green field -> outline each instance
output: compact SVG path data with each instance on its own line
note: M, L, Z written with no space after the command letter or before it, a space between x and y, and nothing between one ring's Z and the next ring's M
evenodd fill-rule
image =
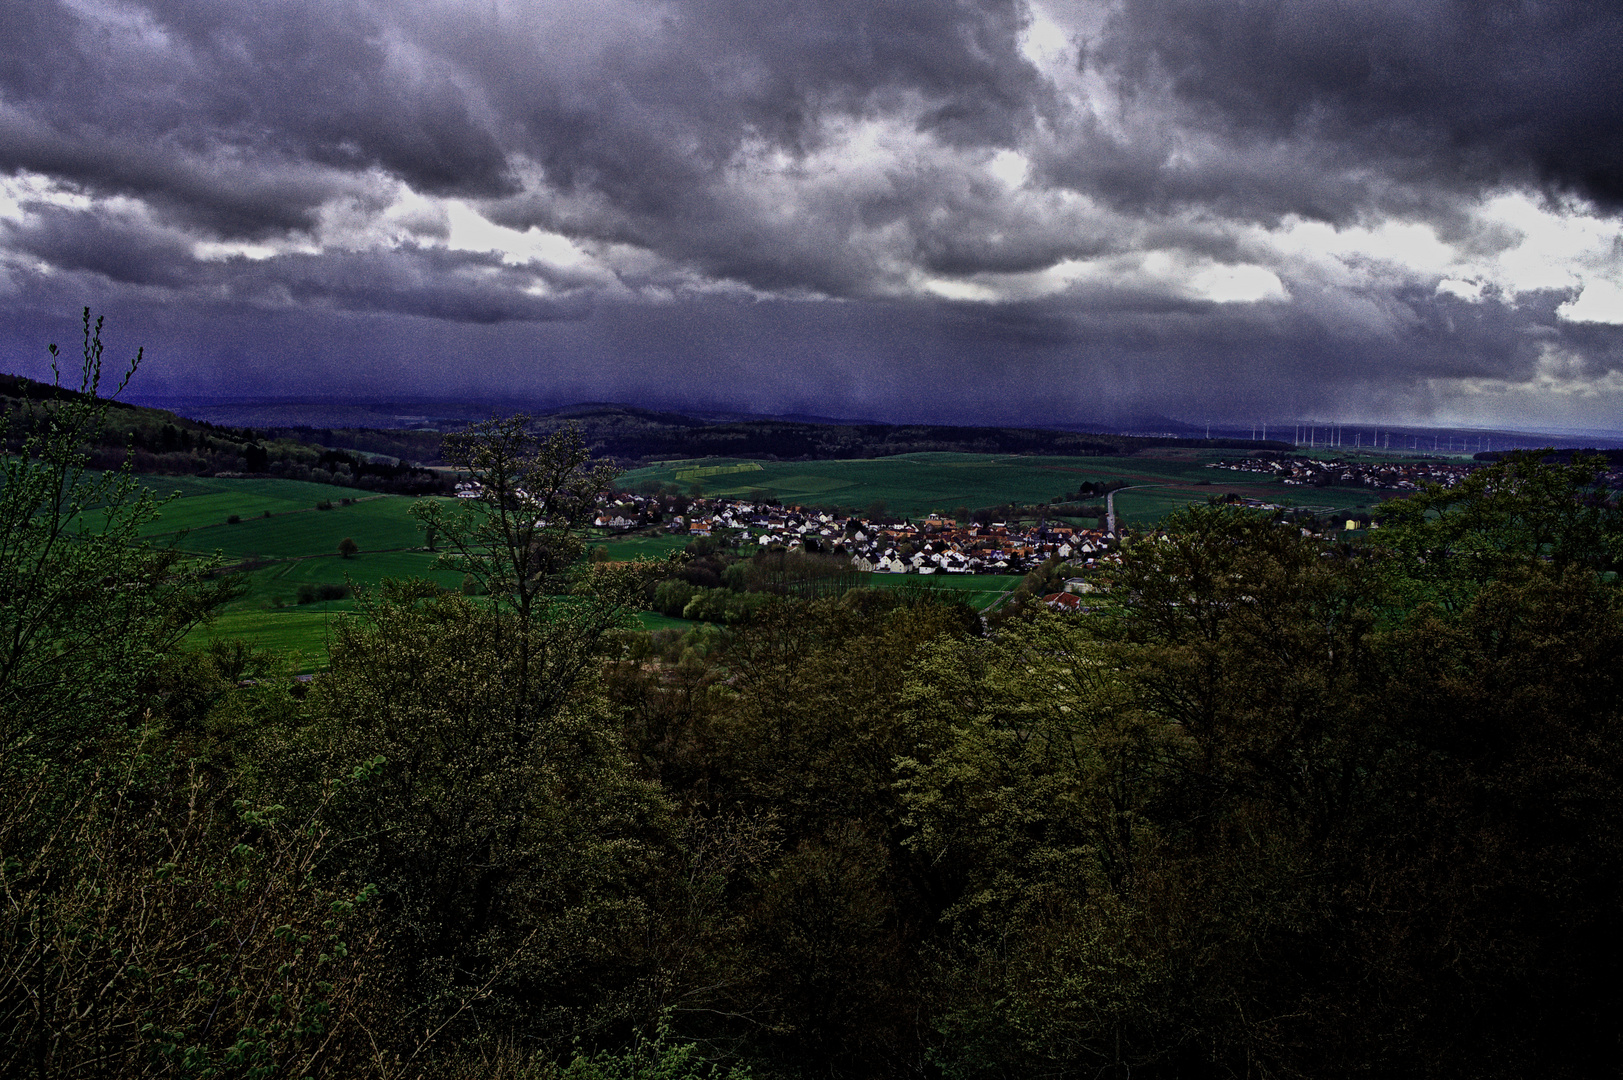
M461 584L460 574L435 568L436 555L423 550L423 537L409 511L415 499L397 496L376 496L332 485L259 478L140 477L140 483L164 500L157 519L143 528L142 535L185 551L223 555L229 562L250 561L260 564L242 574L245 594L225 607L212 625L195 630L193 640L240 637L259 646L302 655L304 671L326 666L326 630L332 616L353 607L347 600L298 605L299 585L337 585L374 586L385 578L425 577L452 589ZM336 554L340 540L353 538L361 552L346 560ZM315 509L323 501L333 504L330 510Z
M340 601L279 610L230 610L223 612L209 625L193 631L188 640L200 644L216 639L241 639L261 648L270 649L289 657L297 656L296 672L303 673L324 670L328 665L328 634L333 621L353 609L352 601Z
M1012 503L1026 505L1050 502L1056 496L1071 496L1083 482L1121 481L1130 485L1154 484L1159 490L1118 495L1118 511L1128 523L1147 524L1176 507L1230 491L1245 497L1292 504L1310 504L1350 509L1366 508L1379 500L1366 488L1299 489L1257 474L1240 474L1204 468L1209 462L1237 457L1237 453L1180 450L1142 453L1131 457L1050 457L931 453L872 459L808 462L764 462L746 475L716 473L702 483L706 495L743 498L753 491L766 491L788 504L863 510L882 500L888 513L917 518L931 512L951 513L958 507L974 509ZM677 477L698 467L720 468L732 464L727 458L663 463L624 473L620 483L631 491L648 482L677 483Z
M655 612L642 612L637 616L643 629L650 632L673 629L685 631L704 624L689 620L669 617Z
M1019 575L948 575L939 573L934 575L898 574L862 574L863 585L874 588L909 588L947 592L965 601L978 611L985 611L1019 586L1023 578Z
M141 482L159 495L180 494L163 505L160 518L142 531L156 541L203 554L222 553L229 561L252 560L261 564L242 573L245 594L225 607L213 625L195 631L194 639L243 638L258 646L302 654L302 670L316 670L326 665L325 634L331 615L352 609L349 600L298 605L300 585L374 586L386 578L427 578L446 588L460 587L462 575L436 566L438 556L423 549L423 537L409 511L415 499L396 496L370 496L330 485L259 479L144 477ZM611 559L662 558L690 542L686 535L602 537L590 542L607 549ZM337 556L338 543L347 536L356 541L361 553L349 560ZM314 509L323 500L334 504L330 510ZM356 499L350 506L340 504L343 496ZM233 513L241 519L235 524L226 521Z
M613 561L625 561L640 558L663 560L669 553L683 550L691 540L687 533L653 535L617 536L591 541L591 546L605 548Z
M461 585L461 575L437 568L409 511L415 500L399 496L373 496L334 486L283 480L145 477L140 481L157 494L178 493L144 532L158 542L201 553L220 552L232 561L255 559L260 564L243 575L247 593L226 607L214 624L197 632L196 640L238 636L263 647L301 653L306 671L326 665L325 635L332 616L352 608L350 601L297 605L300 585L375 585L384 578L425 577L449 589ZM675 483L678 476L699 470L708 495L742 496L765 489L787 503L863 509L884 500L888 512L917 518L929 512L1009 504L1038 504L1073 493L1082 482L1122 481L1136 488L1117 492L1116 505L1124 524L1147 526L1177 507L1226 493L1324 510L1356 511L1379 501L1368 489L1292 488L1270 479L1203 468L1224 454L1190 451L1166 451L1127 458L1053 458L937 453L855 461L763 462L711 459L668 462L624 474L621 484L633 489L646 482ZM870 587L943 589L961 592L976 609L987 610L1020 583L1018 576L866 575ZM687 546L688 536L663 534L595 537L589 543L606 549L611 559L662 558ZM645 614L642 625L651 629L692 625ZM336 555L340 540L354 539L361 553L351 560ZM331 510L314 509L323 500L334 503Z
M275 561L243 574L249 590L244 597L229 606L230 610L296 605L298 585L350 584L364 588L374 586L385 579L426 578L446 588L459 588L463 575L436 567L437 556L426 551L362 554L347 560L332 554Z
M746 461L735 464L704 466L689 468L677 473L676 478L683 481L690 481L719 475L757 472L762 471L762 465L754 461Z
M173 534L176 545L186 550L205 552L218 551L237 558L253 555L272 558L288 558L336 552L340 542L347 537L354 540L362 552L396 551L423 547L423 535L408 511L416 500L398 496L380 496L360 499L348 507L335 502L331 510L308 508L276 510L261 501L248 513L233 509L242 519L234 524L217 517L207 525L179 525L186 532ZM165 507L163 518L153 524L152 533L168 533L164 527L197 515L187 505L193 498L180 498ZM194 497L215 504L221 497L211 495ZM265 509L273 511L270 517L262 516ZM237 502L247 504L245 497Z
M141 484L161 499L173 493L179 496L162 503L159 518L144 528L146 535L170 534L183 530L202 530L212 526L224 528L231 514L245 519L261 517L267 510L276 515L315 511L316 504L326 499L336 503L343 497L366 497L365 493L318 483L257 478L235 479L185 477L142 477Z

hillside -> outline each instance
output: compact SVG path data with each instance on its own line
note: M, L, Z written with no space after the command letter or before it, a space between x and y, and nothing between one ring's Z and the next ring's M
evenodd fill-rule
M1042 428L849 422L817 417L678 413L614 403L582 403L559 408L529 410L542 431L554 430L566 423L576 424L595 453L629 467L678 458L728 457L768 460L827 460L873 458L923 452L944 452L1065 456L1122 455L1153 447L1175 446L1226 449L1267 447L1283 449L1289 444L1244 440L1125 435ZM441 432L463 430L471 421L523 411L517 403L410 402L342 404L314 401L222 403L175 400L165 404L218 421L245 424L269 438L287 438L432 463L438 460Z
M595 452L630 464L677 458L723 457L792 460L826 460L871 458L925 452L1075 456L1122 455L1153 447L1177 446L1222 449L1264 446L1285 449L1288 443L1259 444L1244 440L1129 436L1024 428L956 426L821 423L773 418L711 422L672 413L648 411L625 406L595 406L558 410L539 419L543 427L552 428L568 422L577 423Z
M443 490L446 481L418 464L417 450L428 448L427 458L437 453L439 435L424 437L421 445L381 432L342 432L340 438L320 440L312 430L271 430L222 426L185 417L172 412L111 399L105 425L91 454L92 468L117 468L129 457L136 472L151 475L188 476L262 476L327 483L373 491L415 494ZM36 422L53 408L53 402L77 399L81 394L20 376L0 373L0 413L7 421L4 436L6 450L15 450Z

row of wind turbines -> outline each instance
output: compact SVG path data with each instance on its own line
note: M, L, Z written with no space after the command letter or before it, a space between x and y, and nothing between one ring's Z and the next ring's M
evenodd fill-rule
M1324 448L1331 449L1347 447L1345 426L1337 423L1299 422L1293 425L1292 445L1313 449ZM1390 450L1396 433L1399 451L1424 452L1428 436L1419 434L1377 429L1371 433L1360 427L1353 430L1353 449ZM1472 453L1492 450L1492 436L1484 434L1475 437L1433 434L1428 438L1432 443L1430 450L1435 453ZM1253 424L1252 441L1268 441L1268 423ZM1370 437L1370 443L1363 442L1367 433ZM1210 438L1210 425L1206 436Z

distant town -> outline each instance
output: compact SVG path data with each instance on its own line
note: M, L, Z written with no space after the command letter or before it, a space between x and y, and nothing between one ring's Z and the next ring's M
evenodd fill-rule
M1415 491L1433 483L1449 489L1485 463L1443 460L1399 461L1321 459L1303 455L1269 453L1211 463L1206 468L1270 475L1291 486L1361 486L1398 492ZM1623 486L1623 465L1615 451L1610 451L1611 465L1600 477L1601 483L1614 487Z
M621 492L612 497L592 525L614 534L657 528L695 538L724 537L733 545L848 556L857 571L878 573L1021 574L1054 557L1085 568L1113 548L1105 529L1081 527L1061 520L961 522L934 512L920 519L875 520L773 502ZM1362 485L1396 491L1413 491L1431 483L1451 488L1478 466L1438 461L1411 463L1369 463L1276 455L1215 462L1207 468L1272 475L1292 486ZM480 491L471 481L457 484L457 497L476 498ZM1280 504L1243 499L1244 504L1260 509L1280 509Z
M846 557L855 571L884 574L1006 575L1027 573L1045 564L1064 563L1081 573L1116 559L1114 542L1107 529L1085 527L1063 518L1046 516L1040 506L1018 520L957 520L935 512L916 519L867 517L761 499L691 496L675 493L618 492L607 498L592 525L607 534L658 531L695 540L713 539L746 555L750 549ZM1360 486L1402 494L1435 485L1451 489L1479 467L1481 463L1438 460L1402 462L1325 459L1276 451L1210 463L1208 469L1277 477L1285 486L1316 488ZM1379 526L1379 514L1335 516L1328 528L1336 532ZM1083 577L1066 581L1066 593L1042 598L1053 607L1069 608L1077 602L1073 594L1092 592ZM1230 501L1261 510L1291 510L1285 503L1227 496ZM464 481L455 485L458 498L476 498L481 492L474 482ZM1609 479L1623 485L1623 473L1613 473Z
M1053 557L1085 566L1111 549L1104 530L1084 528L1058 520L1044 520L1031 525L995 521L984 524L958 521L932 513L919 520L877 521L796 506L733 499L617 493L592 524L611 533L657 528L696 539L724 536L740 547L753 544L761 548L848 556L857 571L881 573L1008 574L1024 572ZM471 481L457 484L458 498L476 498L480 491Z
M1084 527L1059 518L1013 521L960 521L934 512L918 519L874 519L770 501L621 492L608 499L592 526L613 535L657 529L695 539L714 538L736 547L845 556L859 572L932 575L1021 574L1054 559L1089 569L1115 547L1106 529ZM1452 487L1477 467L1463 462L1373 463L1326 461L1304 456L1243 457L1214 463L1208 468L1273 475L1292 486L1363 485L1402 492L1433 484ZM478 486L467 480L456 485L459 498L477 498ZM1282 504L1244 498L1240 503L1262 510L1283 509Z
M1296 486L1355 485L1397 491L1415 491L1429 484L1452 487L1479 466L1473 463L1438 461L1405 462L1326 460L1305 456L1271 454L1211 463L1207 468L1269 475L1281 478L1285 485Z

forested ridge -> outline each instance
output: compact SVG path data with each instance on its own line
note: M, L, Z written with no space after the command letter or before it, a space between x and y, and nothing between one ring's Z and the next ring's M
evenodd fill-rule
M1131 435L1032 428L821 422L783 418L703 418L614 404L588 404L547 411L534 417L535 430L546 435L568 427L578 430L595 455L627 466L677 458L736 457L770 460L864 459L927 452L948 452L1066 456L1125 455L1152 448L1289 449L1286 442ZM267 410L277 422L252 426L220 425L114 400L93 461L114 468L130 453L139 472L171 475L216 473L284 476L417 494L441 489L435 477L414 466L443 463L440 429L313 426L303 420L298 402ZM0 372L0 406L11 412L13 442L26 432L40 406L65 392L50 384ZM469 426L462 416L426 419L453 433Z
M830 423L782 418L704 419L619 405L588 405L557 410L539 417L539 427L550 431L573 425L597 454L628 464L670 459L711 457L798 460L862 459L930 452L1081 456L1122 455L1159 447L1200 447L1210 449L1289 449L1289 443L1225 438L1205 439L1167 435L1133 435L1034 428L926 424Z
M480 585L467 596L414 581L387 583L334 625L330 671L301 683L281 658L226 643L189 651L180 639L233 589L215 566L137 540L156 506L128 471L92 471L89 449L108 422L99 341L87 323L83 384L7 445L0 506L0 1062L3 1076L387 1077L1089 1077L1590 1076L1616 1070L1623 896L1623 519L1593 460L1510 455L1456 485L1387 504L1387 525L1361 544L1327 543L1266 514L1215 503L1175 514L1160 537L1127 537L1104 604L1083 618L1031 610L996 626L928 588L775 598L676 658L654 657L627 624L667 565L591 561L581 531L614 476L578 432L494 420L447 439L446 456L481 481L482 498L420 508L447 559Z
M101 425L86 435L87 464L97 469L116 469L126 464L143 474L224 476L257 475L329 483L374 491L413 494L448 491L451 484L414 461L424 442L408 432L260 429L222 426L183 417L168 411L133 405L108 396L99 402ZM0 372L0 413L5 419L3 452L17 453L37 425L47 424L50 413L65 402L78 406L89 404L78 399L91 388L78 390Z

